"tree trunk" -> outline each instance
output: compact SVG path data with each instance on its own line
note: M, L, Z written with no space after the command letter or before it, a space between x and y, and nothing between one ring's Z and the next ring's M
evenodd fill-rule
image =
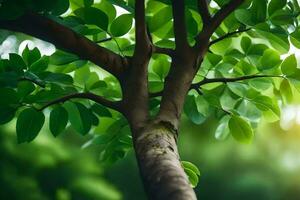
M145 189L148 194L149 199L154 200L195 200L197 199L195 194L189 183L188 178L181 165L177 147L177 136L168 125L163 123L153 124L152 123L140 131L141 132L133 135L138 135L134 140L135 149L140 171L143 181Z

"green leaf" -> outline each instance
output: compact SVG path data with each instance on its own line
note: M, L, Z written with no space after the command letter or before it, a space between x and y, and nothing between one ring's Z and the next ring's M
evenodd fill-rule
M281 70L284 75L289 76L293 75L296 71L297 67L297 61L295 56L294 54L289 56L282 62L281 66Z
M45 71L48 67L49 61L49 57L47 56L43 56L43 57L33 63L29 68L30 71L37 72Z
M75 73L74 78L75 82L79 84L84 86L86 85L91 73L90 70L89 66L86 66L82 67L76 70Z
M91 108L94 113L95 113L100 117L112 117L112 115L110 111L105 107L99 104L94 104Z
M238 97L232 93L232 91L227 88L226 88L220 97L218 97L220 101L221 105L222 108L226 110L230 110L234 109L234 107L237 101L238 98L239 100L239 97Z
M288 10L278 10L274 12L270 19L273 24L276 25L280 26L283 25L287 25L291 24L291 26L294 22L294 14L292 13Z
M110 22L111 22L115 19L116 15L116 10L114 6L108 1L101 1L100 3L94 4L95 7L101 10L106 13L106 14L108 17Z
M252 19L252 15L250 11L246 9L237 9L234 13L237 20L246 25L252 26L255 25L255 24Z
M288 39L288 36L285 30L277 27L271 29L269 25L267 23L257 24L255 31L269 42L272 46L277 51L282 54L287 54L290 48L290 43Z
M30 94L31 93L35 90L35 87L33 83L29 81L22 81L20 82L19 82L17 87L18 87L17 89L18 97L23 98Z
M107 30L108 24L108 17L104 12L99 9L92 7L83 7L85 8L80 8L74 11L75 15L79 17L84 20L86 24L90 24L95 25L102 29L103 30Z
M300 49L300 31L298 27L294 32L290 34L290 40L293 45L297 48Z
M206 55L208 60L212 66L215 66L220 63L220 60L221 62L223 57L212 53L207 53Z
M196 101L197 109L199 112L200 113L204 116L207 117L209 115L210 107L209 103L207 101L202 95L198 95L195 100Z
M206 117L198 111L198 110L195 98L194 96L187 96L185 101L184 108L185 113L190 120L194 123L197 124L201 124L205 121Z
M40 131L43 126L45 119L45 117L43 113L33 108L27 108L20 113L17 120L16 126L16 130L18 139L18 143L29 142L36 138L36 137Z
M191 187L196 187L199 181L200 172L198 168L193 163L186 161L181 161L181 163L185 172L187 175L191 185L193 186Z
M228 123L229 128L232 135L236 140L242 143L246 143L247 144L252 142L253 136L253 131L249 123L239 116L233 115L230 119Z
M30 50L27 45L22 53L22 56L24 60L28 67L29 67L35 62L41 58L41 54L38 48L35 48L31 50Z
M288 80L286 79L285 79L281 82L280 87L280 91L282 98L286 104L289 103L291 103L293 99L293 94L291 86Z
M267 12L267 0L253 0L252 5L250 11L252 15L252 19L256 24L262 22L264 22L266 20Z
M194 38L198 33L198 24L196 19L194 18L192 10L188 9L185 9L185 17L186 23L188 34L188 35L190 38ZM195 16L197 16L196 14Z
M73 62L79 60L79 57L73 54L58 50L57 49L55 53L51 55L50 59L50 63L54 65L65 65Z
M268 50L265 50L263 55L261 59L260 60L261 65L259 66L258 67L259 70L265 70L273 68L278 65L280 64L281 60L280 61L280 56L277 51L275 51L271 49L266 49Z
M68 75L69 74L59 73L45 72L40 74L41 79L44 79L42 80L47 82L54 83L67 84L73 84L73 80L72 76Z
M125 14L118 16L112 23L110 27L110 31L113 36L115 37L119 37L125 35L127 33L128 33L132 26L132 18L131 14Z
M154 32L161 28L169 22L172 18L172 8L169 6L168 6L161 9L156 13L152 16L154 17L149 18L149 23L148 21L149 26L149 30L152 32Z
M245 53L247 53L252 43L250 38L248 37L242 37L241 41L241 45L242 49L244 52Z
M268 78L254 78L256 79L252 79L249 81L249 85L254 88L260 91L264 91L268 89L272 86L272 81Z
M118 6L126 10L131 13L135 12L134 11L133 5L129 5L130 0L129 0L128 4L126 1L122 0L107 0L113 4Z
M256 105L256 107L262 111L270 111L275 114L279 119L280 115L280 110L278 106L270 97L264 96L258 96L250 100Z
M19 103L19 99L16 91L10 88L0 88L0 105L15 105L15 106Z
M3 124L5 124L12 120L14 117L16 112L16 108L9 106L4 106L0 105L0 125Z
M193 172L199 176L200 176L200 172L197 166L190 162L186 161L181 161L181 165L182 164L184 169L189 169L193 171Z
M92 123L92 120L90 111L83 105L79 103L67 102L64 105L64 106L68 112L69 120L73 128L82 135L86 135L89 131L91 127Z
M247 96L246 95L248 89L247 85L246 85L242 83L234 82L229 82L231 83L227 83L228 88L235 94L241 97Z
M226 115L220 120L218 127L216 129L215 134L215 138L219 140L225 140L228 136L230 133L230 131L228 127L228 123L230 118L230 116Z
M196 187L199 181L199 179L196 173L190 169L186 168L188 169L184 169L185 172L188 177L190 183L193 188Z
M95 72L89 72L89 76L87 80L85 82L85 86L87 90L91 90L91 89L95 88L95 83L97 88L98 87L99 87L98 89L102 86L99 84L104 84L105 86L105 82L103 83L98 83L100 82L98 74Z
M15 66L13 67L18 67L22 69L26 69L26 64L23 59L20 55L14 53L10 53L9 56L9 58L11 65Z
M51 11L52 14L56 16L58 16L65 13L68 9L70 5L69 0L56 0L53 8Z
M163 82L159 81L149 81L149 90L152 94L153 93L157 92L162 91L163 87L164 87Z
M239 114L239 116L243 117L249 121L249 122L254 123L259 123L262 115L261 111L251 102L250 101L245 99L241 99L239 103L235 106L235 112L236 110Z
M49 126L50 130L54 137L56 137L64 131L68 122L68 113L65 108L61 106L57 106L51 111L49 121Z
M240 60L234 67L234 70L238 73L242 75L249 75L254 74L258 72L256 68L256 67L251 64L250 64L244 60Z
M160 78L162 80L166 77L170 68L170 62L169 62L167 57L160 56L160 57L154 60L153 61L151 66L153 70L153 72L157 74Z
M268 6L268 12L270 16L276 11L283 8L286 5L287 1L288 0L271 0Z

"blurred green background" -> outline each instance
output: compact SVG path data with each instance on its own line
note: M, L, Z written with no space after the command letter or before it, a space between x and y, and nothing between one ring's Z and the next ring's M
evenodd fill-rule
M195 188L199 199L211 199L218 200L231 199L281 200L285 199L290 200L300 199L300 148L299 141L300 106L291 106L283 110L282 121L275 123L261 123L257 130L254 142L249 145L239 144L230 137L223 141L215 140L214 133L217 123L212 119L207 120L203 125L199 126L194 125L183 117L179 144L182 160L192 161L201 171L200 183ZM141 200L146 199L140 179L139 174L134 156L134 152L130 151L126 157L112 165L105 165L99 161L99 152L95 146L83 149L81 147L91 136L83 137L69 129L56 139L47 131L49 127L45 126L43 131L33 143L27 144L17 144L16 136L14 132L15 121L5 126L0 126L0 199L19 200L42 200L46 199L67 200L107 200L121 199L130 200Z

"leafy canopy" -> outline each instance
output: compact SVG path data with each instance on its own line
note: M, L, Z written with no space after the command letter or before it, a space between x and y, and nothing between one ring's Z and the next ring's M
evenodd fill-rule
M280 119L280 106L292 102L295 90L300 91L300 70L297 66L297 58L293 53L286 56L291 48L300 48L300 37L299 20L300 8L297 0L247 0L239 8L226 18L213 35L209 49L196 76L191 89L185 101L184 114L195 124L201 124L211 117L219 118L219 124L216 128L215 137L222 140L231 135L239 142L250 143L254 136L254 130L262 118L272 122ZM63 133L66 128L72 128L82 136L92 132L93 138L83 146L101 145L101 159L110 163L123 157L132 146L129 126L123 116L112 109L83 98L71 98L72 95L79 93L90 93L103 96L110 100L119 101L123 96L116 78L100 69L92 63L81 59L77 56L58 49L50 56L43 55L38 48L31 49L27 47L20 53L10 53L8 59L0 59L0 124L5 124L17 117L16 128L19 142L30 142L35 139L47 120L52 134L56 137ZM37 12L73 30L79 34L122 56L132 56L135 44L134 39L134 0L98 0L0 0L0 20L12 20L21 17L28 12ZM158 47L170 49L175 48L171 0L148 0L146 6L146 21L153 43ZM157 53L152 56L149 66L149 93L156 93L162 91L164 82L170 67L171 58L167 55ZM197 0L186 0L185 12L189 43L193 44L203 25L197 6ZM193 185L197 182L199 173L191 163L183 163ZM210 2L209 11L214 14L222 6L229 2L228 0L215 0ZM152 115L158 112L160 97L153 96L149 103ZM23 35L1 31L0 38L2 43L9 34L17 35L17 46L25 39Z

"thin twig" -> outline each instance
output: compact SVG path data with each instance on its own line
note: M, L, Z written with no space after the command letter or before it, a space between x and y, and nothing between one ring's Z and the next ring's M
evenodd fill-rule
M248 76L244 76L232 78L214 78L210 79L206 78L199 82L191 85L190 89L195 89L201 87L201 86L206 84L219 82L223 83L234 82L246 80L257 78L269 77L270 78L284 78L284 76L282 75L246 75Z
M249 31L250 30L252 29L248 28L246 29L239 30L231 32L230 32L216 39L211 41L209 44L209 46L211 46L216 43L221 41L234 35L237 34Z
M94 42L98 44L101 43L108 41L110 41L114 38L110 37L109 38L105 38Z
M208 4L207 0L198 0L198 9L202 19L204 26L206 26L210 23L211 17L208 6Z
M71 99L77 98L80 99L88 99L96 102L105 106L121 112L121 108L120 103L119 101L114 102L106 99L100 96L96 95L92 93L87 92L85 93L77 93L69 94L67 95L54 100L47 103L37 110L43 110L48 107L57 104L62 103Z
M40 82L36 80L30 79L26 77L22 77L17 80L19 81L29 81L35 84L36 85L41 86L39 87L45 88L45 84Z

